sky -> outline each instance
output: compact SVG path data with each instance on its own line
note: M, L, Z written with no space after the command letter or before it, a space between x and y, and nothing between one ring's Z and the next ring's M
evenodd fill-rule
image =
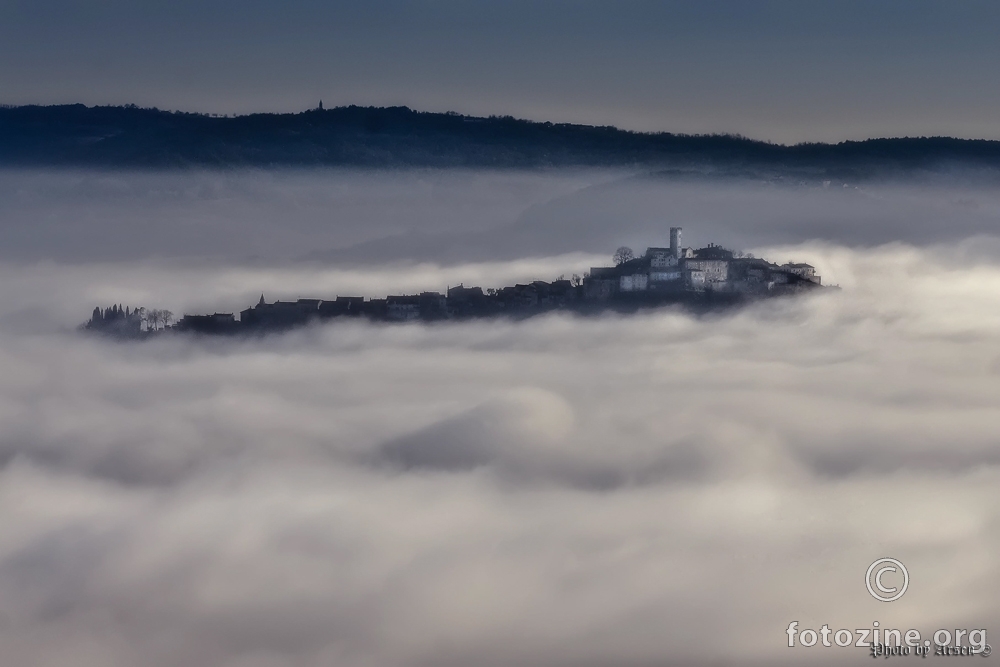
M508 114L531 119L613 125L636 130L700 133L731 132L778 142L833 141L881 136L945 135L1000 139L995 110L1000 100L995 64L1000 58L995 29L1000 22L1000 6L989 0L827 0L822 2L718 0L689 1L651 0L374 0L369 2L190 0L6 0L0 4L0 103L135 104L216 113L302 110L318 104L405 105L425 111L456 111L475 115Z

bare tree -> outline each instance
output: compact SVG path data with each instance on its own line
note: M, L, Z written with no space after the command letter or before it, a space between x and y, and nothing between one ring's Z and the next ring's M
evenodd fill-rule
M583 278L578 274L573 274L571 278L571 284L574 286L579 286L583 284Z
M174 317L173 313L169 310L151 309L145 312L145 319L147 323L147 330L158 330L159 328L168 326Z
M626 263L634 258L634 253L632 249L623 245L616 250L613 256L613 260L616 266Z

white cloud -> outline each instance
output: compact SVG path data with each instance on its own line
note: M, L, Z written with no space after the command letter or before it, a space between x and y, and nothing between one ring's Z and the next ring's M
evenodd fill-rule
M329 665L816 663L867 659L860 649L784 649L784 627L793 619L808 627L976 627L997 628L997 416L1000 266L993 190L881 185L858 191L623 180L604 174L97 174L2 173L0 297L0 632L5 665ZM620 242L656 244L665 225L680 223L690 241L741 244L770 259L808 261L844 290L700 319L671 309L624 318L541 317L532 320L385 327L341 322L259 341L159 339L141 344L113 344L71 332L94 305L118 302L188 311L239 310L267 291L268 298L440 290L460 282L490 286L584 271ZM905 561L914 580L904 600L883 606L868 597L861 580L869 562L887 554ZM341 248L338 262L289 263L288 256Z
M342 322L256 341L162 339L140 344L115 344L39 326L26 332L9 326L0 333L0 632L5 664L98 666L585 665L841 663L871 659L860 649L785 649L786 623L835 627L985 627L1000 634L997 483L1000 370L1000 264L978 250L993 240L937 246L889 245L863 249L818 242L757 249L763 257L809 259L844 290L801 299L774 300L739 312L696 318L672 309L625 317L543 317L521 322L381 326ZM293 291L316 280L326 287L502 280L531 271L559 273L582 256L478 265L317 269L179 268L173 264L0 266L0 302L9 318L35 299L48 322L72 323L116 283L175 308L197 284L200 304L233 304L249 281ZM904 599L887 606L869 598L862 580L869 563L888 554L908 565L912 584Z

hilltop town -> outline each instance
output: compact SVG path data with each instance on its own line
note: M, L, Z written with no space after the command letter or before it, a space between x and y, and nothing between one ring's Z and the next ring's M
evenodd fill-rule
M463 286L449 287L445 293L432 292L367 299L361 296L337 296L332 299L305 298L267 303L262 293L258 303L238 313L186 314L173 325L170 311L125 307L95 308L90 320L81 328L122 338L139 338L170 331L220 335L277 331L335 318L358 317L387 322L462 320L503 316L521 318L557 310L591 314L611 310L624 312L676 303L696 310L733 306L756 300L821 288L821 279L813 266L803 263L786 263L781 265L712 244L696 249L681 246L681 227L671 227L669 247L649 247L639 258L626 246L614 253L614 266L594 267L584 275L550 282L538 281L495 289Z

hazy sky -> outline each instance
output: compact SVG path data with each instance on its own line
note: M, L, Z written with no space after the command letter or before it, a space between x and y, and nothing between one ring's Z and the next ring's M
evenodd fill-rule
M1000 139L996 63L1000 61L1000 4L992 1L842 0L820 2L721 0L678 2L663 0L509 0L493 2L445 0L368 0L364 2L227 0L3 0L0 4L0 103L128 103L213 112L290 111L325 104L403 104L427 110L509 114L536 119L618 125L633 129L691 132L728 131L777 141L828 140L874 136L940 134Z

